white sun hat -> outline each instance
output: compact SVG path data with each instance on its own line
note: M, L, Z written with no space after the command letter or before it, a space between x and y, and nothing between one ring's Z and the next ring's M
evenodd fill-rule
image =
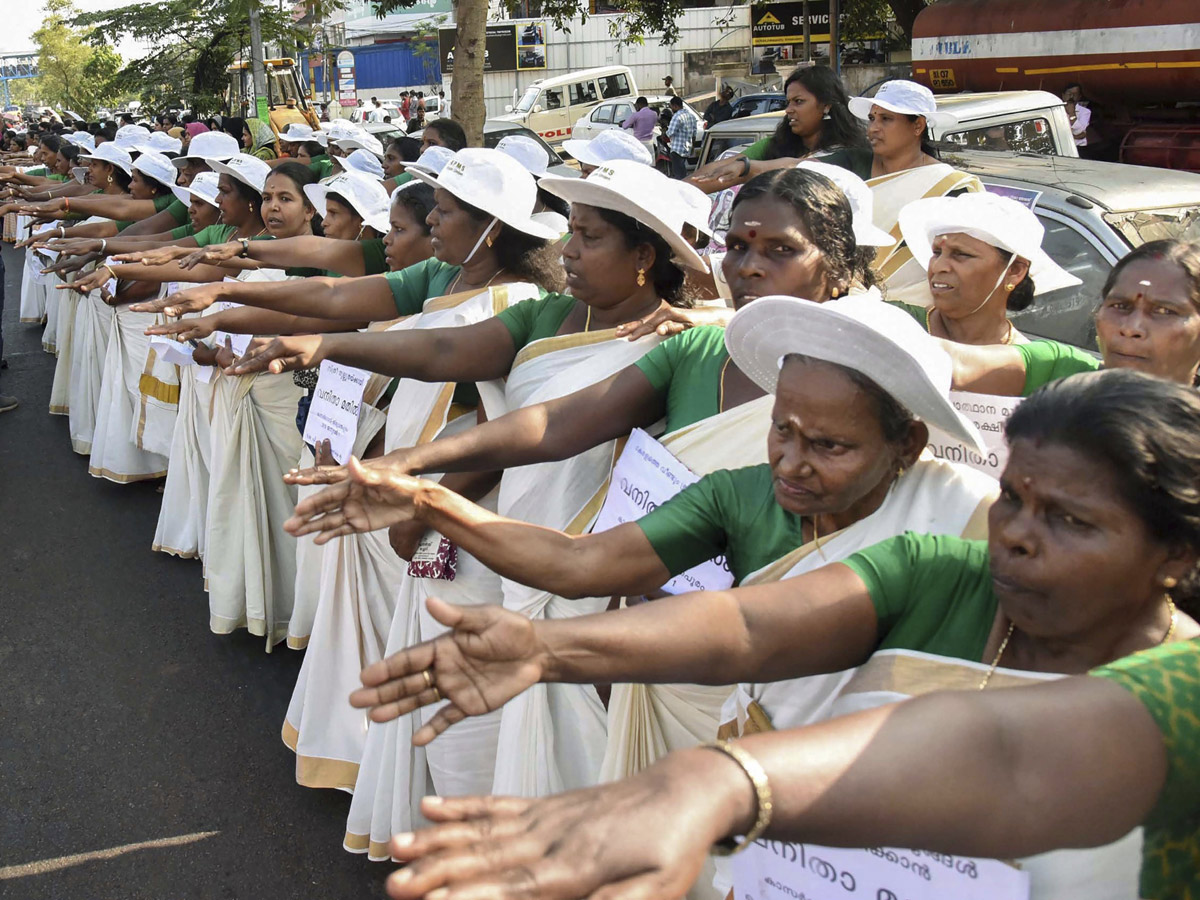
M215 161L224 161L238 154L241 148L238 140L225 132L207 131L194 136L189 143L186 153L172 160L174 166L181 169L191 160L201 160L211 164Z
M138 144L146 140L150 134L149 128L138 125L126 125L118 128L113 142L120 148L127 151L136 151Z
M624 158L601 165L583 179L548 175L540 181L541 187L567 201L616 211L634 219L656 233L666 241L681 264L703 272L709 271L706 262L681 235L687 220L684 205L679 193L669 178L651 167Z
M95 138L91 133L84 131L76 131L66 137L67 142L90 152L95 149Z
M183 204L190 205L192 197L196 197L214 207L218 206L217 200L219 177L216 172L201 172L195 176L189 186L176 185L172 187L172 193Z
M490 215L501 222L523 233L547 240L557 239L560 235L557 231L531 218L537 199L537 185L530 173L513 158L497 150L488 148L464 148L454 154L435 178L421 168L411 165L406 168L415 178L447 191L464 202Z
M631 133L621 128L613 128L605 130L590 140L570 139L563 141L563 149L572 157L581 163L594 166L599 166L614 160L627 160L650 166L654 165L649 149Z
M331 192L344 199L361 217L364 224L383 234L390 230L389 207L390 199L387 192L376 177L356 171L344 171L320 183L304 185L303 191L318 213L323 217L327 214L327 197Z
M336 119L326 124L328 125L324 130L330 140L334 140L348 138L367 133L361 126L347 119Z
M405 171L414 175L419 171L435 176L441 173L445 166L454 156L454 152L445 147L434 145L422 152L416 161L405 164Z
M94 159L107 162L120 168L128 174L132 172L132 162L130 154L122 148L115 146L115 142L104 142L95 148L91 153L78 155L80 159Z
M166 187L171 188L175 186L178 170L171 164L171 160L161 153L151 152L143 152L132 164L132 168L155 180Z
M522 134L504 136L496 145L495 149L512 157L519 162L536 178L546 174L548 167L548 157L542 146L534 139Z
M814 160L806 160L799 163L796 167L813 171L826 177L842 190L848 200L852 213L852 222L856 244L860 246L892 246L897 241L889 234L873 224L873 192L864 180L845 168Z
M676 188L680 196L680 200L683 205L684 221L696 228L699 233L711 238L712 234L710 219L712 208L712 198L694 185L688 182L680 180L671 180L672 185Z
M177 153L181 152L182 146L182 141L164 132L151 132L148 137L139 140L133 149L140 152Z
M279 141L291 143L302 143L314 141L323 146L327 146L328 134L320 131L314 131L310 126L294 122L288 124L284 131L279 133Z
M957 124L957 118L951 113L938 111L934 97L929 88L909 80L895 79L884 83L877 91L873 98L863 97L851 97L848 104L850 112L859 119L867 120L872 106L878 106L898 114L915 115L923 116L926 120L927 125L938 125L949 127Z
M726 326L725 344L735 364L766 392L774 393L783 360L788 354L799 354L850 368L868 377L916 417L983 452L983 439L975 425L955 408L949 398L954 363L940 345L906 311L881 301L876 295L853 295L821 304L793 297L769 296L757 299L737 312Z
M1041 246L1045 228L1034 212L1020 202L985 191L967 193L954 197L939 197L917 200L906 205L900 212L899 223L905 241L915 261L926 270L933 255L932 244L937 236L950 233L964 233L1009 254L1013 254L1028 261L1036 295L1063 288L1080 285L1082 281L1054 262Z
M343 137L330 137L330 142L345 151L360 149L369 152L380 160L384 154L383 144L377 137L365 132L351 135Z
M331 156L335 172L339 170L361 172L381 181L385 176L382 164L377 156L369 151L361 148L354 150L345 157Z
M219 174L225 174L245 184L261 194L267 177L271 174L271 167L264 161L256 157L240 153L231 157L224 162L214 160L210 163L213 171Z

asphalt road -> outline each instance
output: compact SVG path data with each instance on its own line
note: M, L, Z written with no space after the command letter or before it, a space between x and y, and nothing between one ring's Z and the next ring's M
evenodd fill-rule
M278 736L302 656L283 646L267 655L259 638L211 635L199 564L150 551L160 500L153 485L118 485L87 475L86 460L70 450L66 419L46 413L55 360L40 347L41 327L17 323L22 256L7 245L3 323L8 369L0 372L0 392L19 396L22 406L0 416L0 899L30 900L175 900L179 898L383 898L383 880L393 867L369 862L340 848L349 795L303 788L294 781L294 758Z

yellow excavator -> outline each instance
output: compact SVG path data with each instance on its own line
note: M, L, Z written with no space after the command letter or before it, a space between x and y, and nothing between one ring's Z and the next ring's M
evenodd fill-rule
M306 124L315 129L319 128L319 119L310 103L307 88L295 60L288 58L264 60L269 114L268 123L277 136L292 123ZM227 70L229 79L226 94L226 114L247 117L255 116L255 96L252 70L249 61L235 61Z

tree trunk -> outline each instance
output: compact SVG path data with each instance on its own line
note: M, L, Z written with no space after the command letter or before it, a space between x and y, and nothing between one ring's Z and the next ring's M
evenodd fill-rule
M487 0L459 0L455 3L457 26L456 43L451 85L452 118L464 127L468 146L483 147L483 129L486 113L484 100L483 77L486 42Z

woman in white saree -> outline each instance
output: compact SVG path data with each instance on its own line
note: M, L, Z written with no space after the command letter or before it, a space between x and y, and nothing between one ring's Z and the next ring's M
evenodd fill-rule
M670 259L673 254L700 268L703 264L680 235L684 224L676 203L668 201L664 177L645 167L600 169L586 196L572 197L572 238L563 252L571 296L556 294L514 305L497 315L498 322L438 333L439 367L477 381L508 374L503 390L480 383L483 405L489 417L566 393L621 369L657 342L657 336L632 342L619 339L613 326L657 310L682 287L683 273ZM548 783L575 783L594 778L603 750L603 709L593 688L576 688L552 698L539 697L524 714L537 725L527 730L518 723L510 740L501 724L498 761L495 717L465 740L446 745L448 753L414 754L402 726L370 730L348 826L346 848L378 855L381 843L396 825L413 820L415 798L425 793L426 764L435 790L448 794L474 784L488 790L507 760L541 768ZM581 532L599 509L615 449L611 440L582 455L561 462L505 472L496 503L519 517ZM262 366L274 359L305 366L316 355L406 375L430 366L394 334L282 340L247 363ZM436 181L440 192L470 192L473 200L495 215L503 212L510 189L484 207L486 171L472 171L478 151L461 151ZM414 579L415 602L399 603L390 645L441 626L420 614L420 600L431 592L460 591L463 555L455 582ZM533 617L574 615L578 608L550 594L505 581L500 587L504 604ZM531 178L511 159L496 166L518 169L524 186L521 213L528 217L537 195ZM406 456L422 448L408 448L387 458ZM590 601L591 608L604 608L606 597ZM550 704L560 713L549 722Z

